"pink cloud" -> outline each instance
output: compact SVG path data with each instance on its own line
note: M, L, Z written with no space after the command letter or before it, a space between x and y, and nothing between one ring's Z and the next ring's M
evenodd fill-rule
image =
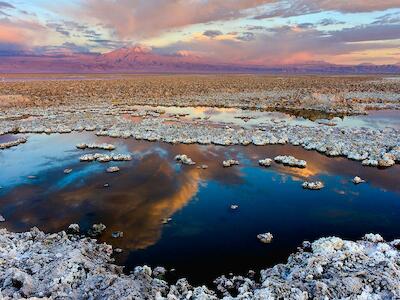
M399 0L363 0L343 1L321 0L145 0L81 0L78 12L68 21L61 19L68 13L59 11L60 19L52 22L41 21L33 16L23 19L7 17L0 19L0 50L4 53L22 49L33 49L32 53L54 53L69 54L77 52L99 51L118 48L130 41L140 43L144 39L156 36L167 31L195 24L202 24L215 21L222 24L227 20L245 17L253 17L255 12L266 11L264 15L257 16L261 19L276 16L284 17L322 11L339 11L345 13L365 12L400 7ZM346 60L353 59L353 53L368 53L368 61L389 61L383 55L393 52L379 50L399 47L400 33L400 24L392 15L389 23L383 23L384 19L359 26L335 31L323 31L317 23L308 23L296 25L286 25L279 27L267 27L268 21L262 26L245 26L233 28L233 32L214 23L215 28L207 28L193 34L191 40L189 35L181 35L182 41L171 44L162 48L144 49L143 46L134 48L140 53L168 54L167 56L200 61L265 65L300 62L325 59L338 62L338 58L346 56ZM102 26L108 27L110 31L102 30ZM69 5L65 11L71 12ZM333 20L325 19L328 24ZM96 24L94 28L89 24ZM373 54L376 49L376 58Z
M308 0L304 0L303 2L314 2L316 6L324 10L334 10L344 12L359 12L378 11L385 10L391 8L396 8L400 7L400 3L399 0L356 0L348 1L326 0L316 0L312 1Z
M81 12L84 16L95 20L113 29L121 37L136 37L140 38L152 36L173 28L178 28L189 25L236 18L244 15L244 10L254 8L264 4L275 2L275 0L211 0L207 1L199 0L166 0L162 1L156 0L117 0L113 1L103 0L85 0Z
M381 11L392 8L399 8L400 4L399 0L354 0L350 1L336 0L280 0L275 7L276 8L269 9L262 14L255 17L256 19L260 19L276 17L284 17L295 16L312 13L315 13L323 11L338 11L344 13L370 12L373 11Z
M265 32L256 34L250 39L241 40L239 39L225 40L211 39L194 39L188 42L179 42L170 46L170 51L177 51L183 49L190 51L207 54L208 59L228 63L234 63L262 65L288 64L327 59L333 62L335 57L355 52L366 51L370 53L377 53L376 58L369 56L368 60L372 62L373 60L380 61L385 60L381 56L383 52L378 50L393 47L389 44L385 43L385 39L399 37L400 27L397 25L386 26L369 25L371 26L357 27L344 31L324 32L314 29L302 29L295 26L284 26L275 28ZM382 40L379 44L375 42L377 38L376 32L379 32ZM399 59L392 61L396 63Z
M4 19L0 19L0 42L3 43L13 44L20 45L32 44L39 40L43 40L44 36L40 34L45 34L46 28L41 25L37 22L33 21L17 20L11 20L6 18Z

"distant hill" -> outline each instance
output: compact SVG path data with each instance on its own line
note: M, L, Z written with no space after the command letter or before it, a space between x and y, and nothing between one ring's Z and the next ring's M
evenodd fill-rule
M125 47L103 54L77 54L39 55L28 54L16 56L4 56L0 57L0 73L122 73L259 73L282 74L400 74L400 64L386 65L361 64L359 65L337 65L324 62L311 62L299 64L270 66L259 66L236 64L225 64L207 61L206 59L187 53L178 53L174 55L163 55L155 53L150 49L142 46Z

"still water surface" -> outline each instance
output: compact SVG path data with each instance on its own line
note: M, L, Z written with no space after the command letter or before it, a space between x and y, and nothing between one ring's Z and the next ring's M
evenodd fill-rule
M326 124L343 128L346 127L363 127L375 129L383 129L387 127L400 129L400 110L374 110L368 111L368 115L360 115L344 116L340 117L317 111L308 110L285 112L243 109L235 108L199 107L153 106L132 106L133 109L148 111L162 111L161 118L168 118L177 114L180 119L187 121L194 120L205 120L213 124L219 124L236 125L244 127L252 127L275 122L286 122L292 125L315 126L319 124ZM131 119L135 121L140 121L140 117L132 117L126 114L125 118Z
M62 230L72 223L78 223L84 232L94 223L103 222L108 228L99 239L125 250L116 256L117 263L126 265L127 272L137 265L147 264L153 267L159 265L176 269L173 277L187 277L194 283L208 283L217 276L229 272L245 274L250 268L256 270L282 262L305 240L313 240L323 236L335 235L345 238L356 239L369 232L381 233L386 239L400 238L400 187L399 166L383 170L363 166L359 163L342 158L328 158L316 152L292 146L223 146L175 145L99 137L86 133L75 134L29 135L27 143L14 148L0 151L0 212L7 220L2 225L12 230L21 231L36 226L49 233ZM116 153L131 153L134 159L130 162L108 163L103 164L98 162L85 163L79 162L79 155L106 151L78 150L74 145L82 142L109 142L117 146ZM258 166L257 160L281 154L293 155L308 162L306 169L292 168L274 164L269 169ZM186 154L199 164L208 164L208 169L178 165L173 158L180 153ZM308 191L301 188L303 180L323 180L326 186L322 191ZM270 245L259 243L256 234L270 231L275 237ZM240 166L224 169L220 163L229 157L240 160ZM122 171L110 175L104 171L109 165L118 165ZM350 180L357 175L367 180L367 184L355 185ZM124 231L124 238L111 238L112 231ZM16 136L1 136L0 142L16 138ZM232 203L240 206L235 212L229 208ZM72 174L63 174L65 168L73 168ZM167 225L161 221L166 218L173 218ZM105 189L104 183L111 185Z

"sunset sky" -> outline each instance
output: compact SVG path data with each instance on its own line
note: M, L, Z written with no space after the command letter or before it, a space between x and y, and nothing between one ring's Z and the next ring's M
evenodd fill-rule
M156 53L165 54L193 55L212 61L266 65L299 63L309 61L322 61L341 64L358 64L363 63L386 64L400 62L400 0L347 0L341 1L323 0L159 0L7 0L0 2L0 55L14 56L30 54L41 55L98 52L103 53L125 46L140 45Z

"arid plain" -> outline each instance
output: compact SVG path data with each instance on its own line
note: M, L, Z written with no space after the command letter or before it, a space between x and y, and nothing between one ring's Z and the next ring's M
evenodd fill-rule
M400 76L322 76L206 75L42 74L3 75L0 84L0 166L4 171L0 178L0 216L5 228L1 230L0 243L3 262L0 267L6 276L3 282L3 295L8 299L23 297L50 297L132 299L272 299L344 298L359 295L363 299L393 299L400 296L399 284L398 217L400 142Z

